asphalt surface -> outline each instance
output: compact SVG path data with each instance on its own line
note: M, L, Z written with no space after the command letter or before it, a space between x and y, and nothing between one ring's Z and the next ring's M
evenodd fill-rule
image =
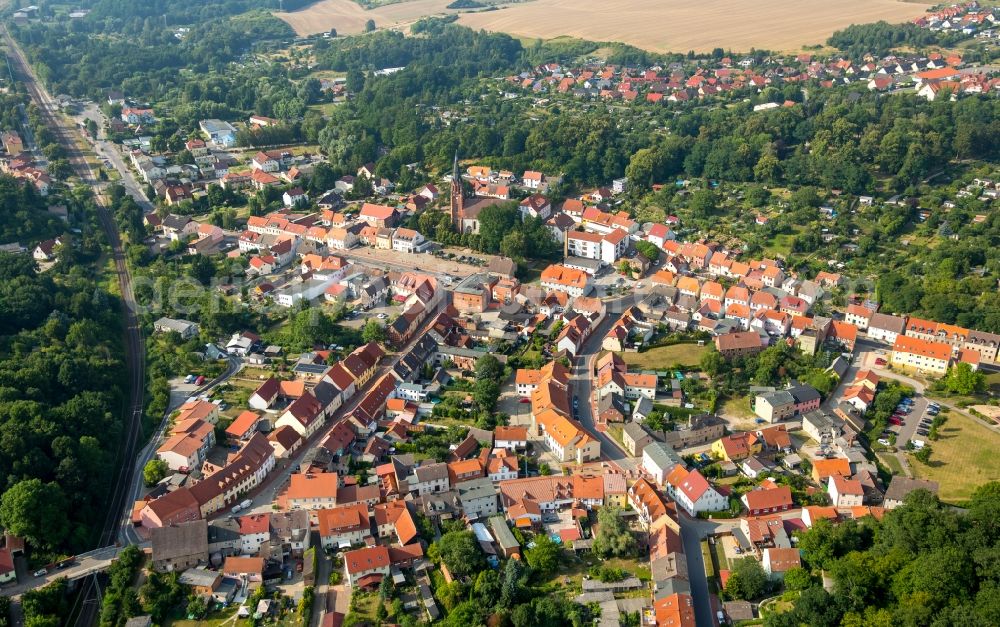
M635 475L639 472L640 460L630 456L609 436L597 430L594 423L593 370L596 357L601 351L602 340L624 310L636 303L643 293L639 290L633 294L605 301L607 314L585 343L572 368L572 380L574 393L580 400L577 418L582 425L601 441L602 458L629 474ZM711 534L721 532L726 525L707 520L693 519L679 512L679 523L681 527L681 537L687 561L691 593L695 608L696 624L700 627L716 626L715 612L707 581L700 545L701 540Z
M151 460L160 444L169 423L169 415L188 398L207 393L241 371L245 365L244 361L236 356L229 356L226 370L218 377L195 390L172 399L161 420L156 431L137 456L133 469L132 491L130 497L126 502L120 524L118 542L126 544L144 544L145 540L139 536L131 520L131 505L140 498L144 485L142 474L146 463Z
M432 327L437 312L433 312L407 345L398 352L385 358L370 380L361 389L357 390L352 398L339 408L334 413L327 421L324 427L311 436L293 457L278 462L277 467L255 488L242 497L251 500L252 504L244 513L251 513L271 511L273 502L307 453L325 439L337 424L346 419L350 414L362 401L368 392L382 376L389 372L398 362L402 355L406 354ZM223 509L208 517L209 522L232 515L229 509Z
M19 75L49 128L66 151L69 162L82 181L94 189L99 220L112 250L116 276L122 297L126 368L128 372L129 396L123 411L125 429L123 441L119 443L118 456L119 469L108 492L107 513L97 545L103 547L113 543L117 536L117 513L121 512L130 492L133 475L130 462L134 457L142 428L145 382L145 347L137 315L137 307L132 287L132 280L115 220L101 198L102 187L76 143L76 129L68 126L59 114L53 100L28 64L23 52L4 26L3 37L8 49L12 71ZM85 602L94 599L95 585L89 578L77 601L84 600L75 624L88 625L93 623L97 614L98 604Z

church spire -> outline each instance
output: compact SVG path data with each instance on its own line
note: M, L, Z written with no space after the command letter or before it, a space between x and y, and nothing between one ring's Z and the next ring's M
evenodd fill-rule
M451 218L453 226L457 232L462 233L463 229L464 209L464 202L462 184L458 162L458 154L456 150L454 157L450 198L450 208Z

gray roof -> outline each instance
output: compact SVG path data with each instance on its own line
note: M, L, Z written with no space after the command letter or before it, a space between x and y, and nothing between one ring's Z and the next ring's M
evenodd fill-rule
M670 468L680 463L683 463L680 457L670 445L657 441L653 441L646 445L643 451L643 457L648 456L659 468L664 469Z
M461 501L468 501L497 495L497 489L493 482L487 478L480 478L460 483L456 486Z
M648 397L640 396L633 410L633 415L639 414L638 415L646 416L653 411L652 401Z
M154 322L154 328L163 328L178 332L179 333L183 333L192 326L197 327L196 323L187 320L162 317Z
M270 525L275 534L281 537L286 537L290 536L292 531L298 529L309 529L309 512L306 510L292 510L285 512L272 512L270 515Z
M643 426L636 422L627 422L623 428L623 432L628 435L634 442L638 442L644 438L648 438L652 439L652 437L649 433Z
M425 464L412 469L419 483L444 479L447 479L449 475L447 464L442 462Z
M773 407L785 405L791 405L795 403L795 399L789 390L778 390L776 391L760 394L759 397L769 403Z
M903 501L906 495L918 489L926 489L934 494L938 493L939 486L937 482L928 480L915 479L898 475L893 477L885 494L885 500Z
M629 416L629 408L623 397L614 393L602 395L598 404L598 413L600 414L613 407L619 411L624 416Z
M906 318L880 313L874 313L869 321L869 329L873 328L892 332L898 334L902 334L905 328Z
M215 571L210 571L203 568L192 568L182 572L179 578L180 583L191 586L210 587L214 586L215 582L221 575Z
M208 525L207 532L209 543L216 544L234 542L238 542L241 537L239 523L232 519L226 519L219 520Z
M816 400L820 400L821 396L817 390L811 386L806 384L800 384L792 387L788 390L798 404Z
M206 559L208 555L208 541L207 522L203 519L171 526L152 529L151 534L152 553L154 561L167 560L199 554L204 554Z
M838 377L842 377L849 367L849 362L842 356L837 356L837 357L826 370L835 373Z
M162 221L162 225L166 228L174 229L178 230L184 228L187 224L191 222L191 218L187 216L181 216L174 214L168 214Z
M564 259L563 265L570 267L587 269L595 271L601 269L603 262L600 260L574 256L569 256Z
M489 519L490 526L497 543L503 549L508 549L519 548L519 544L502 516L494 516Z

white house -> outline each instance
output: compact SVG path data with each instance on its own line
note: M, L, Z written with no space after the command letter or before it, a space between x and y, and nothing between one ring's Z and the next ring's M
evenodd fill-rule
M308 196L300 187L296 187L283 193L283 202L286 207L294 207L308 203Z
M542 173L535 171L524 171L522 178L522 183L525 188L535 190L540 189L544 180L544 176Z
M848 479L834 473L828 478L827 491L832 503L834 507L843 508L861 506L863 503L864 492L860 480Z
M694 516L701 512L709 512L727 510L729 505L727 498L714 489L704 477L696 470L688 470L680 464L674 467L667 478L667 485L670 496L690 515Z
M682 459L671 446L662 442L655 441L648 444L643 450L641 468L643 472L653 478L656 484L661 486L666 483L667 477L676 466L684 464Z
M423 248L426 241L422 234L417 231L402 227L395 230L392 239L392 249L399 252L410 253L420 252Z
M243 516L239 518L241 549L242 553L246 555L256 555L259 551L263 543L270 539L270 517L267 513Z

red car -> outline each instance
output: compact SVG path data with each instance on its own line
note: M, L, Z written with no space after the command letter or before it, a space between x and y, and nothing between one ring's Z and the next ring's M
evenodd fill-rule
M888 421L890 424L900 426L902 425L902 421L899 418L895 417L890 417Z
M877 358L875 361L875 365L880 366L885 366L887 363L885 359L881 358Z
M532 399L528 398L521 398L519 401L519 403L530 403Z
M195 385L199 386L203 385L205 381L205 377L203 376L199 376L194 381Z

